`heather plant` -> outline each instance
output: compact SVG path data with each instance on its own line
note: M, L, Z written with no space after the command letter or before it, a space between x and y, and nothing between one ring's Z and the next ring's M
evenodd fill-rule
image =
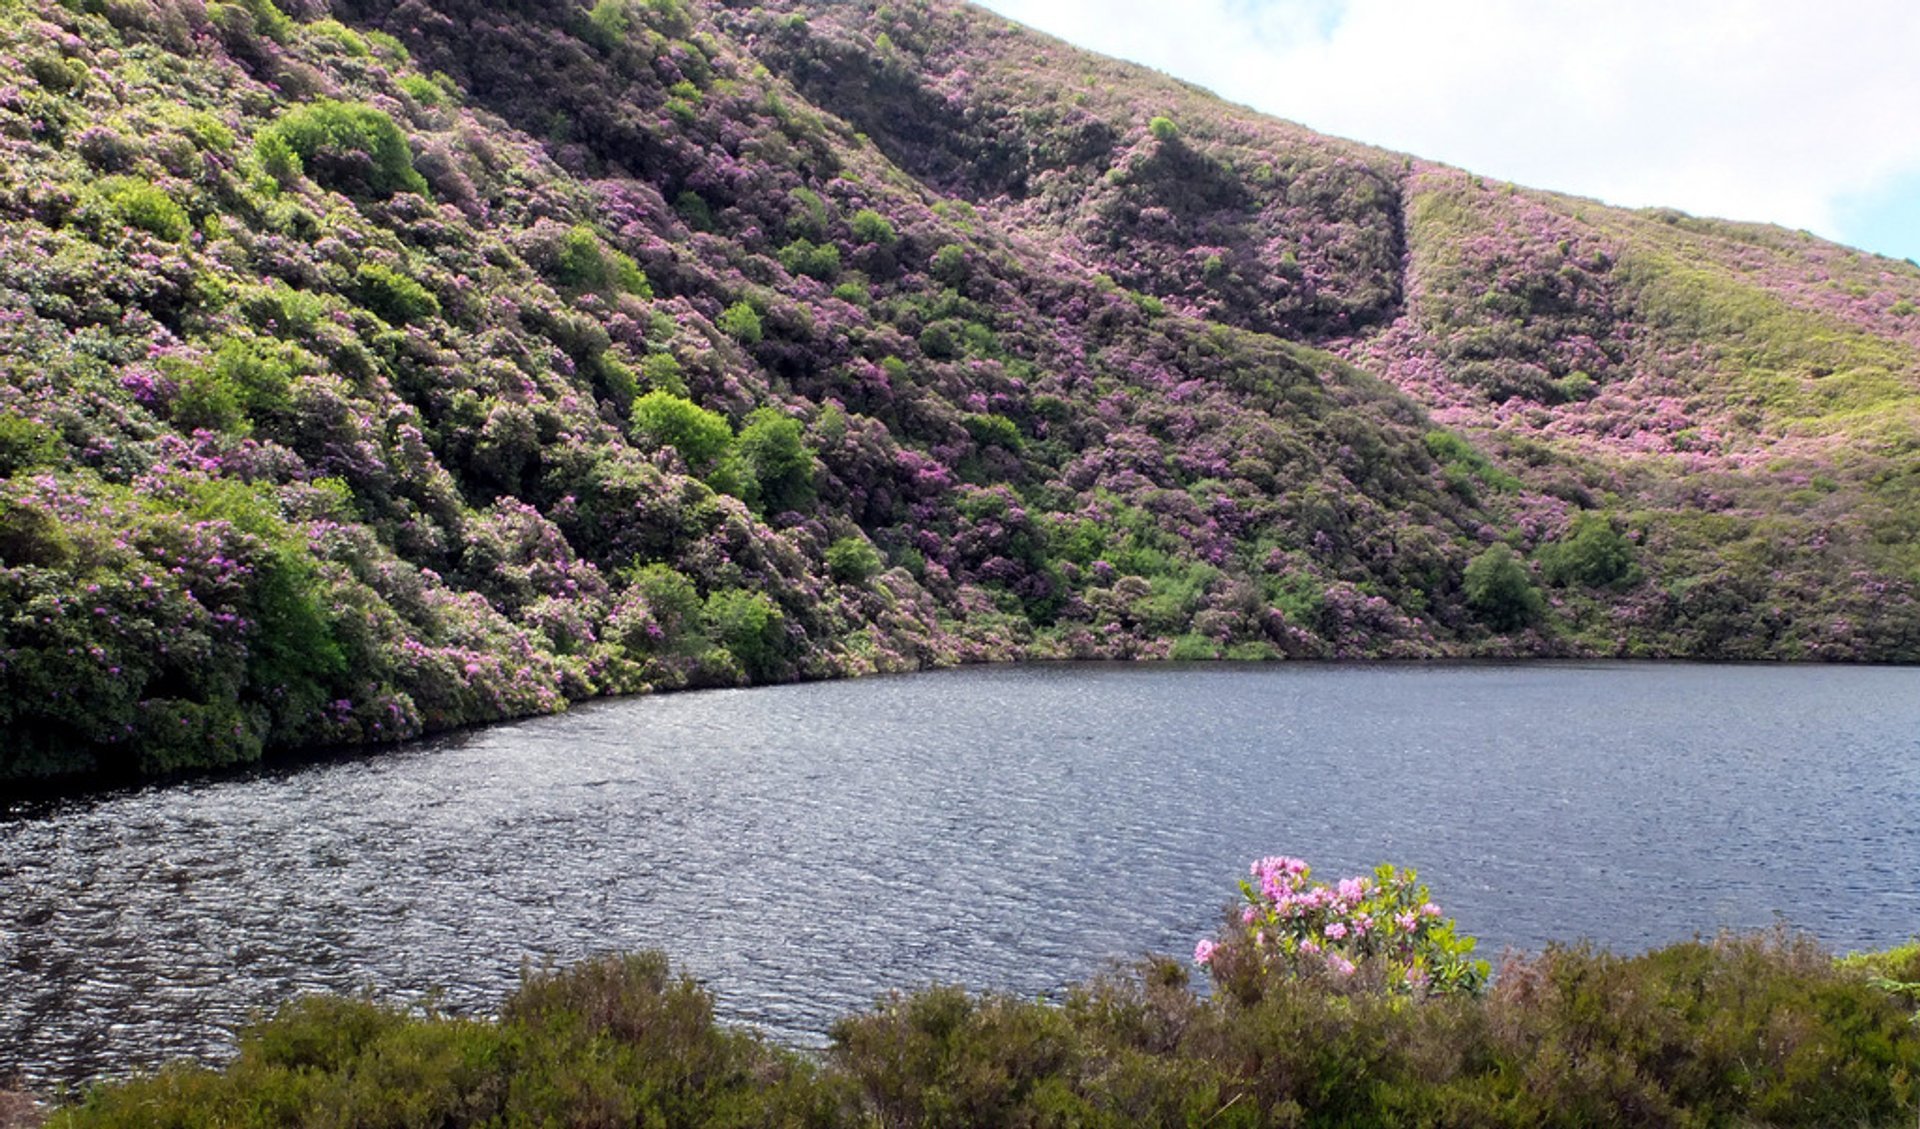
M55 1127L312 1123L429 1126L480 1124L916 1125L1264 1126L1418 1125L1512 1127L1644 1124L1904 1127L1919 1109L1920 1034L1890 995L1803 941L1764 935L1682 943L1629 958L1572 945L1509 960L1487 991L1412 995L1362 990L1355 978L1278 977L1258 999L1195 995L1177 963L1158 958L1066 988L1055 1003L970 993L950 985L894 994L835 1023L824 1055L780 1049L737 1027L716 1023L711 995L657 953L593 958L566 969L528 969L491 1020L396 1008L362 999L299 998L242 1034L237 1057L220 1070L180 1063L148 1077L100 1085L51 1115Z

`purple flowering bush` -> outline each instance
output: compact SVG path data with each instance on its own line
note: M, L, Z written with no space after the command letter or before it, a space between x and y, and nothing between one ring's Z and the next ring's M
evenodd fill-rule
M1491 965L1472 956L1476 939L1459 934L1452 919L1445 919L1414 871L1383 864L1370 876L1347 877L1331 884L1311 881L1311 868L1300 859L1276 856L1257 860L1240 886L1245 903L1228 913L1225 932L1217 939L1203 939L1195 946L1194 961L1207 969L1216 984L1241 1000L1257 999L1269 977L1317 977L1384 986L1387 990L1421 995L1479 991L1486 983Z

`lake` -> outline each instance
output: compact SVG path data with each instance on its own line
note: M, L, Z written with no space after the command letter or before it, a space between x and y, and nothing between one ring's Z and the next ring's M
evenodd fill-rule
M722 1015L797 1043L820 1043L830 1020L887 992L940 981L1034 996L1146 951L1186 954L1212 927L1253 857L1294 853L1330 879L1388 861L1413 866L1486 954L1586 937L1625 952L1714 930L1790 924L1839 949L1893 945L1920 933L1920 669L1534 662L1522 665L1036 665L610 701L552 717L444 736L378 755L78 799L0 804L0 1068L37 1087L150 1067L177 1055L219 1058L254 1011L302 991L358 991L485 1011L513 986L524 962L657 947L712 986Z

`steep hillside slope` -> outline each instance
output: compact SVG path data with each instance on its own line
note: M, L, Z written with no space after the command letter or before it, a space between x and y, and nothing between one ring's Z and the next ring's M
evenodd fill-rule
M253 760L270 748L394 740L439 727L547 711L591 695L1031 657L1611 654L1891 659L1920 657L1913 526L1920 271L1777 231L1609 211L1316 136L951 4L597 2L77 0L60 7L1 0L0 189L0 722L0 777L144 773Z

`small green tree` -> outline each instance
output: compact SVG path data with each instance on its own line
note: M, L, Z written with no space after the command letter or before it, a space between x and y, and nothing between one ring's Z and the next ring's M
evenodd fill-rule
M863 583L879 572L882 564L879 553L866 539L859 537L844 537L833 542L825 551L825 562L832 577L838 582L852 584Z
M707 629L712 638L728 650L751 677L763 679L776 672L786 639L784 620L780 611L765 594L736 589L713 592L706 601L704 618Z
M724 332L745 344L757 344L763 339L763 328L760 316L751 304L743 301L727 307L718 318L717 326Z
M757 500L767 512L777 513L804 508L814 500L813 464L814 452L804 442L804 432L798 421L773 408L761 408L750 414L739 435L737 446L757 487Z
M373 106L323 99L291 108L259 133L255 149L265 169L284 180L303 170L320 184L347 194L383 198L402 191L427 194L427 183L414 168L406 137L388 115Z
M712 471L727 453L733 442L733 431L724 416L701 407L685 398L663 390L654 390L634 400L630 415L636 436L656 446L672 446L695 475L704 476Z
M1495 544L1470 562L1465 571L1464 584L1468 605L1496 630L1508 631L1518 629L1534 621L1544 609L1544 600L1532 583L1524 565L1506 544Z
M1149 129L1154 138L1162 142L1170 142L1178 138L1180 132L1178 126L1169 118L1165 116L1154 116L1149 123Z
M861 209L850 218L850 226L856 242L863 244L872 244L884 247L890 246L897 241L897 234L892 224L883 215L871 209Z
M1589 586L1626 585L1638 579L1639 571L1634 562L1632 545L1604 514L1583 512L1575 516L1566 533L1558 540L1542 547L1537 555L1544 578L1554 585L1580 584Z

